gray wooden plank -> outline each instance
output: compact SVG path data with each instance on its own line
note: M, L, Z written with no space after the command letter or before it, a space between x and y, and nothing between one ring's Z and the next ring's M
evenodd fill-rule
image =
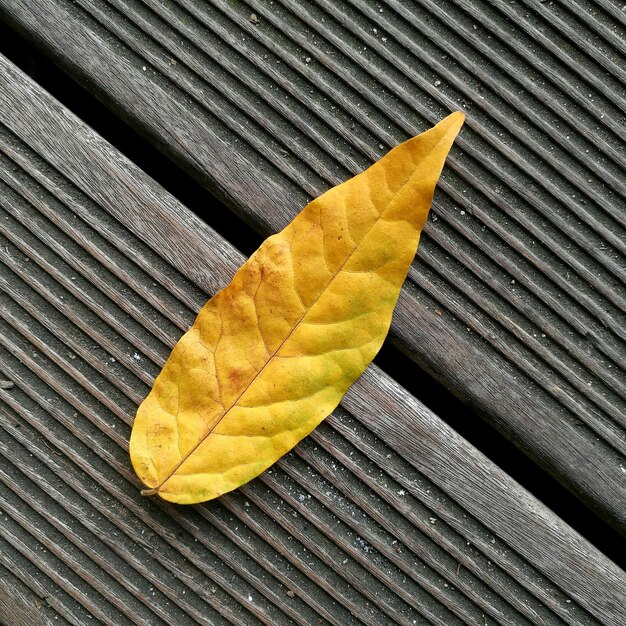
M376 367L371 367L328 422L275 468L235 493L197 507L177 507L142 497L127 457L127 440L134 411L177 338L209 294L224 285L243 259L242 255L5 60L0 60L0 146L0 256L3 262L0 370L15 386L2 390L4 480L12 521L5 531L16 547L3 549L13 561L25 558L58 586L50 592L58 603L68 595L81 608L108 622L140 621L148 609L161 619L174 619L181 611L196 621L223 623L443 624L464 623L617 624L624 609L624 573ZM120 605L120 615L111 609L118 601L105 580L118 569L139 609ZM39 541L55 554L40 554L28 544ZM17 117L9 110L25 100L30 106ZM147 599L142 593L145 584L154 587Z
M9 626L50 626L54 624L61 626L67 623L40 597L28 587L4 566L0 566L0 623Z
M587 23L568 8L522 2L469 3L426 0L407 5L391 0L382 4L343 2L208 3L113 0L109 3L53 1L0 3L5 18L33 39L69 72L266 235L281 227L309 198L367 165L387 148L453 108L465 108L469 119L443 177L429 226L400 302L391 335L398 346L477 410L619 530L626 528L624 487L626 390L624 380L625 337L623 136L625 92L619 80L621 51L614 11L583 6ZM183 248L181 261L197 271ZM249 20L251 10L261 17L256 24Z

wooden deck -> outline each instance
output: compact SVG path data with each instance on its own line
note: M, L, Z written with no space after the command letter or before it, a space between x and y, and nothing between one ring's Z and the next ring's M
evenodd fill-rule
M366 166L397 142L420 131L451 109L465 109L469 119L448 164L421 250L402 295L391 336L398 346L505 434L622 533L626 527L625 457L626 453L626 334L624 137L625 112L623 14L612 2L541 3L525 1L377 3L327 0L269 3L113 0L105 4L88 0L0 0L0 11L59 64L265 235L283 226L308 199Z
M326 422L272 470L233 493L201 506L177 507L141 496L126 453L133 414L171 348L209 295L226 284L243 259L241 253L10 63L0 58L0 314L0 405L2 409L0 622L10 624L428 624L621 624L626 613L626 574L380 369L372 366ZM435 2L359 4L333 2L266 4L129 1L0 0L0 14L264 235L284 225L308 198L363 167L387 148L450 109L464 108L470 119L441 184L431 223L401 298L392 333L396 344L489 420L621 532L626 528L624 408L624 193L620 129L624 121L617 8L603 0L582 20L558 4Z

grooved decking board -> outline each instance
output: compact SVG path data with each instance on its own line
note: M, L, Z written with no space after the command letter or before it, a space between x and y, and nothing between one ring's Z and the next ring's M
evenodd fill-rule
M67 624L47 603L45 599L37 595L6 567L0 564L0 623L15 626L53 626L51 625L63 626Z
M173 345L208 296L227 282L244 258L235 249L4 59L0 59L0 244L2 299L0 310L0 372L15 386L0 390L2 421L0 487L3 509L0 537L1 564L16 576L10 601L17 606L35 594L68 623L143 624L413 624L618 624L626 608L625 574L374 365L346 396L339 409L308 438L270 470L237 491L203 505L184 507L142 497L128 458L127 443L134 412Z
M620 531L626 530L626 381L626 206L624 132L626 103L623 10L611 2L462 1L416 0L412 2L337 0L255 2L124 0L0 0L3 17L31 38L82 83L266 235L279 229L313 196L366 167L390 147L425 128L451 110L465 109L468 121L448 161L418 255L400 299L391 334L398 346L490 421Z

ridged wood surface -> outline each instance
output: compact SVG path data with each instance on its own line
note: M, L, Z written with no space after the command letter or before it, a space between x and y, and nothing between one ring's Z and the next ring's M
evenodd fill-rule
M12 573L2 582L10 597L0 605L22 607L42 623L167 624L440 624L618 624L626 609L624 573L376 367L370 367L331 417L279 464L240 490L204 505L179 507L138 495L140 486L129 464L127 445L133 414L173 345L207 297L225 284L243 259L241 254L9 63L0 58L0 256L1 260L0 355L2 424L0 482L2 503L0 565Z
M468 121L441 181L432 216L399 305L391 336L401 348L488 419L620 531L625 532L626 411L625 158L624 12L619 3L452 0L380 1L326 0L253 2L124 0L0 0L1 13L97 95L266 235L279 229L312 197L367 166L390 147L430 125L450 110L464 109Z

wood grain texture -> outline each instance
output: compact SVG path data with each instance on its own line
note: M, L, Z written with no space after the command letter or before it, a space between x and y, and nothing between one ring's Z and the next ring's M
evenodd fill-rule
M105 623L328 624L617 624L626 608L624 574L376 367L371 367L330 420L265 475L235 492L205 505L182 508L142 497L126 452L132 416L174 343L209 294L224 285L244 258L231 246L7 62L0 59L0 255L1 261L0 370L15 386L0 392L3 435L0 487L6 505L0 540L5 567L18 567L24 582L70 623L85 623L87 614ZM10 112L19 101L30 102L19 117Z
M4 566L0 566L0 623L13 626L51 626L55 624L61 626L68 623L47 605L46 601L36 594Z
M490 421L621 532L626 528L623 470L626 451L626 391L623 364L626 358L626 319L623 125L626 93L621 82L622 27L610 3L575 8L522 1L485 3L420 1L408 5L392 0L380 4L322 0L292 3L170 2L129 0L29 2L0 2L2 14L81 82L265 235L279 229L313 196L368 165L390 146L419 131L450 109L464 108L469 121L441 182L433 214L408 283L401 297L391 336L398 346ZM172 245L185 267L198 271L186 248L178 239ZM103 182L82 180L98 189L96 201L111 205ZM68 156L38 133L38 141L58 156L59 168ZM24 127L46 123L35 115L13 122ZM159 235L150 228L146 239L154 243ZM261 17L255 25L248 20L251 10ZM207 278L191 275L199 285Z

